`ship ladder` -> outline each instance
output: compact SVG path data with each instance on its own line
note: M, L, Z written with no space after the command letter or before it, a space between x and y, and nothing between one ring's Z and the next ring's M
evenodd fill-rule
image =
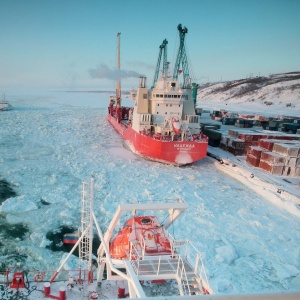
M186 258L183 258L179 257L178 267L177 272L178 278L179 276L179 282L180 291L181 295L201 295L210 294L204 286L203 287L201 275L197 274L194 269Z

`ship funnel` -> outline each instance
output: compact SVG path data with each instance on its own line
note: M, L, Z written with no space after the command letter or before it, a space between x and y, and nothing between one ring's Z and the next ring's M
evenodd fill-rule
M145 88L146 86L146 77L141 76L140 78L139 76L139 87L141 88Z

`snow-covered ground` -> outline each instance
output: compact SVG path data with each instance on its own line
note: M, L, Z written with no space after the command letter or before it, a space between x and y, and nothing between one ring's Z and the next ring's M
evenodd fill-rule
M0 179L4 179L11 183L18 195L8 199L0 205L0 213L9 224L22 223L28 225L29 230L24 239L4 240L1 232L0 239L2 247L6 247L6 251L2 251L1 262L17 260L19 255L23 257L23 262L28 269L54 269L58 267L63 253L50 251L44 247L51 242L46 238L46 233L63 225L78 227L80 220L80 193L82 180L89 180L91 175L95 175L95 212L104 231L118 204L130 201L163 200L181 197L187 202L189 208L174 226L174 233L177 238L188 238L202 251L204 261L211 286L215 293L230 294L300 290L300 222L299 215L289 213L280 203L274 204L236 180L215 168L211 159L207 158L190 166L180 168L144 160L136 156L124 148L121 139L106 120L108 94L53 92L43 93L10 95L9 101L15 109L0 114ZM13 259L11 254L18 254Z
M284 115L291 116L300 117L300 72L291 72L293 73L276 74L265 77L258 77L225 82L207 84L207 86L201 88L198 95L198 107L207 108L215 110L225 109L234 112L253 114L275 117ZM266 105L266 103L270 104L272 105Z

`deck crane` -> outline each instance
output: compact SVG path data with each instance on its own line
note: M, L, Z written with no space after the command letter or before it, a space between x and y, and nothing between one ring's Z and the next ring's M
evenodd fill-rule
M181 23L177 26L178 32L179 30L180 43L175 65L173 75L173 79L176 80L178 79L178 75L182 72L183 72L183 88L192 88L192 95L194 103L195 107L196 106L197 96L198 84L194 83L192 83L192 87L190 86L190 82L189 71L187 55L186 53L184 39L185 41L185 34L187 34L188 30L186 27L182 27ZM179 68L182 63L182 69Z
M187 88L189 81L189 70L187 56L186 54L184 41L185 39L185 35L188 31L188 29L180 24L177 27L177 28L179 32L180 42L179 49L177 55L175 66L174 65L173 79L176 80L178 79L178 74L182 72L183 72L183 80L184 78L183 84L183 88ZM182 63L182 69L179 68Z
M153 83L153 87L155 87L159 74L161 62L162 53L164 54L163 57L163 69L162 71L164 76L166 76L167 70L167 46L168 42L165 38L164 40L160 46L159 47L159 54L156 69L154 78Z

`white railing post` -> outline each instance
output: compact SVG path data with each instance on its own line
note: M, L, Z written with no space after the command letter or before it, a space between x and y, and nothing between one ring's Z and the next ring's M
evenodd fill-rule
M139 275L140 269L140 259L136 260L137 262L137 275Z
M201 261L201 258L199 253L197 253L195 265L195 268L194 273L197 274L199 261ZM200 276L202 272L202 271L201 269L200 272ZM201 268L202 270L202 267Z
M157 275L159 275L160 266L161 260L161 256L159 256L158 267L157 271Z
M190 288L188 282L188 280L185 268L184 263L181 257L179 256L178 260L177 275L180 279L181 284L182 282L182 292L185 293L187 289L189 295L191 295Z
M189 246L190 241L188 240L186 244L185 256L184 254L185 258L189 257L188 256Z
M145 241L142 235L140 235L141 237L141 241L142 255L142 259L144 259L145 253L145 248L146 244L145 246Z
M133 244L130 240L130 257L129 258L131 262L132 259L132 252Z

